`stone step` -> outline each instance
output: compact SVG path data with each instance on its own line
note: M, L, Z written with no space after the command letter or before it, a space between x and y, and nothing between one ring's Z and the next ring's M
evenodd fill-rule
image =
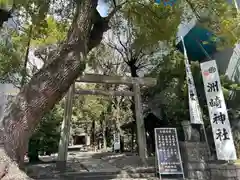
M120 173L112 172L89 172L87 173L66 173L61 175L61 177L62 179L71 180L89 179L97 179L98 177L98 180L119 179L123 179L129 180L133 179L144 180L155 180L160 179L155 176L155 173L134 173L130 174L125 172L118 172ZM177 178L175 178L162 178L162 180L179 180L183 178L175 179Z
M121 174L112 174L108 173L104 174L101 172L100 174L94 173L88 173L90 174L82 173L73 173L65 175L62 175L58 178L36 178L36 180L159 180L159 178L157 177L151 176L153 177L129 177L125 175L125 176ZM162 180L182 180L182 178L177 179L175 178L162 178Z
M110 180L110 179L113 180L158 180L160 179L156 177L154 178L111 178L109 179L107 176L106 178L100 177L82 177L79 179L84 180ZM35 179L38 180L80 180L77 178L71 179L70 177L70 179L63 177L65 178L61 178L51 179L53 178L47 179ZM160 180L183 180L181 179L170 179L163 178L163 179ZM184 179L187 180L196 180L194 179Z
M119 172L70 172L62 173L61 176L79 176L83 177L94 176L115 176L122 173L120 172L122 171L117 171Z
M148 178L155 177L155 173L131 173L131 174L124 172L89 172L87 173L65 173L60 176L65 177L101 177L99 176L104 177L110 177L127 178Z
M123 170L129 173L156 173L156 168L154 167L140 167L138 168L133 168L135 169L127 168Z
M111 178L107 177L83 177L69 178L63 177L65 178L51 179L35 179L38 180L136 180L136 178L113 178L109 177ZM137 178L137 180L159 180L159 178L150 178L152 179L146 178ZM162 179L165 180L167 179Z

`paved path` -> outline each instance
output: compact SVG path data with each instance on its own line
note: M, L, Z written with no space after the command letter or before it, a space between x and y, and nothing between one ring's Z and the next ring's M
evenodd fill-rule
M68 158L67 169L64 173L57 171L56 166L55 168L55 163L49 163L43 164L31 165L29 169L31 171L30 173L34 179L43 180L115 180L132 180L136 179L141 180L152 180L158 178L141 178L142 176L135 178L128 178L131 177L136 177L134 176L129 176L125 171L124 173L122 166L118 167L101 158L97 153L91 152L69 152ZM51 158L54 160L54 157Z
M112 173L120 172L120 169L104 161L99 158L96 158L92 157L96 154L93 152L79 152L75 153L69 153L69 155L68 159L73 159L81 164L82 167L89 172L114 172Z
M100 159L88 159L86 160L82 160L81 162L82 166L88 170L90 172L119 172L122 171L118 168L113 166L108 163L105 162Z

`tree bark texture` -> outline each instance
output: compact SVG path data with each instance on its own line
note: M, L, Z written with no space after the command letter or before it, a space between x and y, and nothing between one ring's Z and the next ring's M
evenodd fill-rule
M6 115L0 125L0 174L3 180L7 180L11 179L16 180L22 180L29 179L24 173L19 170L18 166L21 166L24 160L24 154L26 153L28 140L36 127L45 113L52 109L57 102L60 101L71 85L84 70L85 68L85 57L89 51L100 43L104 32L109 29L107 25L114 11L106 18L101 18L99 14L96 10L97 4L97 0L82 0L77 2L79 3L77 7L76 13L74 18L66 40L55 52L48 63L32 77L28 84L24 85L19 94L17 95L15 101L7 109Z

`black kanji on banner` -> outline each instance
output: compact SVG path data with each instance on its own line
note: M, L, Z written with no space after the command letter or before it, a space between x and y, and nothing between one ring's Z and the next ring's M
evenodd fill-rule
M211 92L218 92L219 90L219 86L218 81L213 81L215 82L208 83L207 86L208 90L206 91Z
M222 107L221 103L222 101L219 96L215 96L215 98L211 98L209 102L209 105L212 107L221 108Z
M226 120L226 115L224 113L220 112L218 113L214 113L213 117L214 115L213 119L213 123L217 124L222 123L220 124L224 124Z
M217 135L216 139L219 139L221 141L230 140L229 135L228 137L229 132L227 132L227 131L224 127L221 131L221 129L217 129L216 135Z

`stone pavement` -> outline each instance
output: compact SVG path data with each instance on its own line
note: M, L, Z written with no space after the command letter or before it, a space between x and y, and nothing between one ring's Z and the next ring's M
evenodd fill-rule
M130 157L126 158L125 156L120 156L117 154L109 155L111 160L109 160L108 155L103 153L87 152L76 152L69 152L66 172L59 172L56 168L55 162L49 163L51 162L41 163L43 164L30 165L27 167L27 171L30 177L40 180L111 180L115 179L122 180L132 180L136 179L141 180L154 180L159 178L154 177L154 169L147 169L147 167L139 167L141 165L137 157ZM53 161L56 157L52 157ZM46 159L42 158L46 162L47 156Z
M99 158L94 158L94 155L97 153L91 152L83 152L81 153L75 153L71 155L71 153L70 152L69 158L74 157L73 159L77 159L81 164L81 166L89 172L111 172L118 173L122 170L106 162Z
M59 178L63 172L61 172L57 170L55 160L56 162L57 155L54 155L50 156L40 157L40 158L43 162L36 164L30 164L26 166L26 171L29 176L35 179L59 179ZM67 167L65 172L63 173L75 173L88 172L82 165L80 162L81 158L80 160L70 153L69 154L67 162Z
M157 179L159 178L155 178L155 169L151 169L150 173L146 167L142 166L142 164L139 159L138 156L133 156L133 158L127 159L126 156L123 156L119 154L111 153L106 153L86 152L84 153L72 153L72 156L76 159L78 159L81 164L83 168L87 170L87 173L81 173L77 174L73 173L69 173L65 174L65 177L69 176L82 179L86 178L93 179L98 177L100 179L123 179L127 180L136 179L143 180L152 179ZM108 160L108 157L110 157L111 161ZM114 158L114 163L112 163Z
M100 158L103 160L108 163L121 169L124 170L143 171L150 171L155 172L155 158L153 157L149 157L147 161L147 165L144 165L141 161L140 157L134 154L130 154L124 153L122 154L116 154L104 155Z
M114 166L113 166L110 164L101 160L102 159L89 159L81 161L82 166L90 172L119 172L122 170L118 168Z

